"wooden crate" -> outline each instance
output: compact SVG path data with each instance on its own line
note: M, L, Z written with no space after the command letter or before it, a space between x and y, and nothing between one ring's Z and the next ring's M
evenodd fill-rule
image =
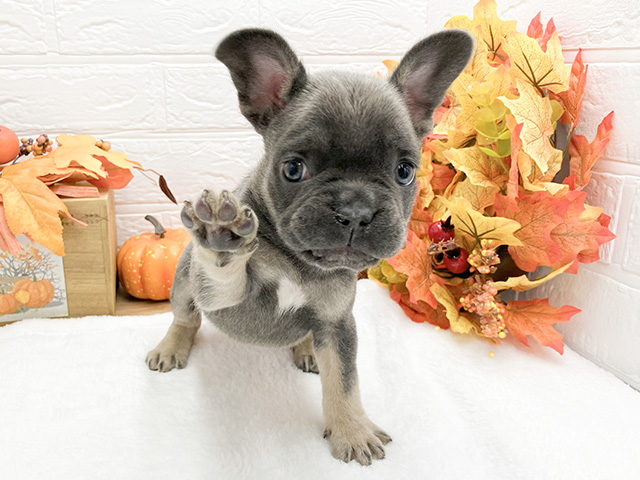
M104 315L113 315L116 311L116 234L114 196L112 190L100 190L100 198L72 198L63 200L73 217L87 224L87 227L83 227L63 217L63 237L65 245L65 254L63 262L68 303L69 316Z

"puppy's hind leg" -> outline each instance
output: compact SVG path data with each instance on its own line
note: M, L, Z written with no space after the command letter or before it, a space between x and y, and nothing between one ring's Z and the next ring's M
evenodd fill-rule
M292 348L294 362L297 367L304 372L319 373L318 367L315 356L313 346L313 336L311 331L300 343Z
M174 319L166 335L156 348L149 352L146 359L146 363L150 369L166 373L174 368L182 369L187 365L188 357L196 334L201 324L201 314L195 306L189 284L188 271L190 261L191 245L189 245L182 256L177 268L171 293L171 305Z

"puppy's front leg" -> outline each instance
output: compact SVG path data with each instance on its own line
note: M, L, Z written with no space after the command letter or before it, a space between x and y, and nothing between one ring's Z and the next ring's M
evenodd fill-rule
M325 437L329 440L333 456L346 462L353 459L364 465L370 465L373 459L383 459L385 454L383 445L392 440L387 434L369 420L361 404L356 365L357 340L355 323L351 313L342 320L325 328L318 332L314 331L314 346L322 383L323 397L323 407L326 424Z
M246 263L257 246L256 236L258 224L253 212L248 206L240 204L234 195L225 191L218 195L206 189L194 203L186 202L181 214L181 219L190 232L193 240L185 249L177 267L171 294L171 304L174 320L163 340L148 355L146 361L150 369L164 372L185 367L196 334L201 324L201 310L211 311L229 307L240 302L244 294L246 278Z

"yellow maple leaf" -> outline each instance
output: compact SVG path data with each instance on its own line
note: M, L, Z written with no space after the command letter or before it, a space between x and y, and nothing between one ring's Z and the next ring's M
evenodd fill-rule
M575 263L572 261L565 265L552 271L546 275L536 279L537 280L529 280L526 274L516 277L511 277L505 281L494 282L493 285L497 290L513 289L515 291L521 292L529 290L538 286L554 278L564 272Z
M476 331L475 327L465 316L460 314L457 303L449 289L444 286L435 283L431 285L430 290L438 302L445 307L447 319L449 319L451 330L458 333L468 333L472 331Z
M102 166L102 162L96 157L101 156L107 158L107 160L119 168L128 169L132 169L134 165L127 159L125 154L113 151L106 151L95 146L96 141L95 137L88 135L73 135L61 134L56 139L59 146L50 153L42 157L53 161L58 168L75 167L79 166L92 172L105 179L107 175Z
M496 195L500 188L493 186L481 186L472 183L468 177L461 182L458 183L453 191L453 195L457 197L461 197L469 201L474 209L482 213L486 207L493 205Z
M513 76L524 81L533 87L542 95L545 88L557 94L567 89L571 67L564 64L560 43L556 31L548 42L547 53L543 52L537 41L529 36L519 32L514 32L508 37L505 49L511 62L511 72Z
M6 219L9 227L13 234L18 235L23 233L27 234L34 240L50 250L56 255L64 256L64 245L62 237L62 226L58 212L70 216L67 208L60 198L38 179L18 175L7 178L0 178L0 194L2 195Z
M562 162L562 152L551 145L550 136L555 132L551 121L552 111L551 103L547 97L541 97L534 88L528 83L518 79L517 84L520 95L517 99L513 100L503 96L499 98L510 111L518 123L524 123L521 134L522 150L530 156L543 174L547 173L550 167L554 168Z
M461 149L450 149L443 152L444 155L455 168L459 171L463 171L473 184L484 187L495 187L499 189L503 187L508 180L508 170L501 159L490 157L480 150L478 146Z
M449 211L452 217L452 222L455 227L456 231L461 233L472 239L477 243L480 239L494 240L500 245L514 245L519 246L523 243L514 236L514 232L520 229L521 225L517 221L501 217L488 217L474 210L470 202L463 198L457 197L450 201L442 197L438 197L442 203Z
M461 106L455 120L455 129L459 131L468 133L476 131L474 127L476 120L474 114L480 108L471 94L471 88L477 83L473 76L464 72L460 74L451 87L451 91L455 97L457 102Z

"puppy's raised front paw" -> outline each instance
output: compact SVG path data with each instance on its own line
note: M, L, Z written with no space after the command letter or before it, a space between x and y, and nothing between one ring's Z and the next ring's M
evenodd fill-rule
M250 250L255 247L258 224L255 214L248 205L242 205L233 194L225 191L218 195L214 192L205 189L195 202L186 202L181 214L181 220L197 241L199 245L207 249L219 252L236 252L241 249Z
M363 424L349 427L345 425L340 428L326 429L324 435L328 440L331 447L332 455L336 458L346 462L354 460L363 465L371 465L372 461L378 459L383 459L385 455L384 445L391 441L391 437L373 424L369 425Z

